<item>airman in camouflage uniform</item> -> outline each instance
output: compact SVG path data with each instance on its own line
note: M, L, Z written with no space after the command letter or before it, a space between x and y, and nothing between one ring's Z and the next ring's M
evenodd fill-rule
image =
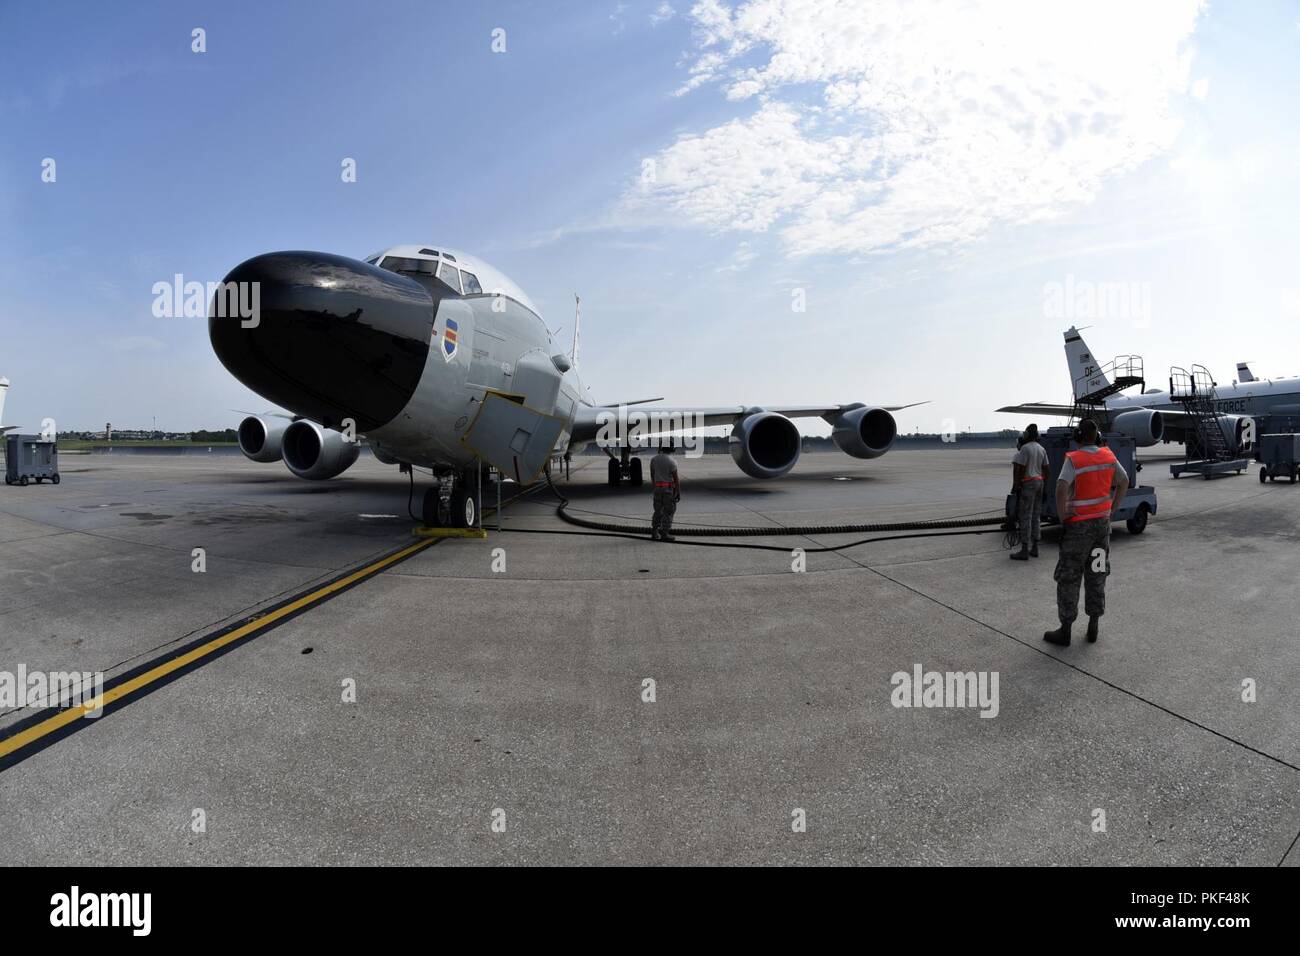
M1109 569L1111 518L1107 515L1100 518L1066 524L1061 538L1059 558L1054 575L1057 585L1058 616L1062 624L1069 624L1077 617L1080 582L1084 584L1084 611L1090 619L1098 618L1105 613L1105 584Z
M653 512L651 530L651 539L667 542L676 541L670 532L677 504L680 500L680 484L677 466L671 455L674 446L667 444L651 459L650 470L653 487Z
M1081 580L1085 589L1085 611L1089 618L1087 641L1096 642L1099 632L1099 620L1105 610L1105 585L1109 570L1111 511L1121 503L1129 484L1128 475L1110 450L1099 446L1099 430L1093 419L1080 420L1076 435L1079 448L1068 452L1055 489L1058 515L1064 525L1055 575L1060 628L1044 633L1044 640L1058 646L1070 645L1072 625L1078 614L1078 595Z
M1018 451L1013 460L1013 481L1012 494L1016 496L1021 548L1009 556L1014 560L1026 560L1039 555L1038 543L1041 538L1040 521L1045 485L1050 473L1047 452L1038 441L1037 424L1030 424L1018 444Z

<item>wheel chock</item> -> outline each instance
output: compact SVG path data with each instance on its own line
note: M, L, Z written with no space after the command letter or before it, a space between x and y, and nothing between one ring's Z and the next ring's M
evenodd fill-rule
M420 525L413 527L413 534L418 537L425 538L453 538L486 539L488 535L486 530L481 528L431 527Z

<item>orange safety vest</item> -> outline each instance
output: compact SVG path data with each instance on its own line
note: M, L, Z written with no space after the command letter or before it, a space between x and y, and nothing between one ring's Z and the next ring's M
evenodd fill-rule
M1067 456L1074 466L1075 472L1071 505L1073 513L1065 520L1069 522L1085 521L1110 515L1113 496L1111 490L1115 469L1119 467L1117 459L1108 448L1102 447L1094 451L1079 450L1067 452Z

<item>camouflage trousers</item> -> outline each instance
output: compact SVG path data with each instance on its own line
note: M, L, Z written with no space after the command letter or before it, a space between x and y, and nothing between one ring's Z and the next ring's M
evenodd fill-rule
M655 489L653 496L653 503L652 534L660 531L664 534L670 534L672 523L676 508L676 502L673 488Z
M1088 616L1101 616L1105 610L1105 582L1110 569L1110 540L1111 520L1108 516L1075 522L1067 522L1064 526L1057 565L1054 574L1057 585L1058 616L1063 624L1072 622L1078 615L1078 600L1080 581L1084 583L1085 599L1085 611Z
M1042 508L1044 481L1023 481L1020 486L1017 504L1017 513L1020 539L1024 547L1032 549L1041 538L1040 521Z

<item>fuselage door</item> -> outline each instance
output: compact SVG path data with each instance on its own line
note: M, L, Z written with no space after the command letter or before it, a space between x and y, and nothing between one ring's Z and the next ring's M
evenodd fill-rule
M525 405L522 396L493 391L488 391L461 441L470 450L505 475L525 485L535 481L546 464L566 424L558 417Z

